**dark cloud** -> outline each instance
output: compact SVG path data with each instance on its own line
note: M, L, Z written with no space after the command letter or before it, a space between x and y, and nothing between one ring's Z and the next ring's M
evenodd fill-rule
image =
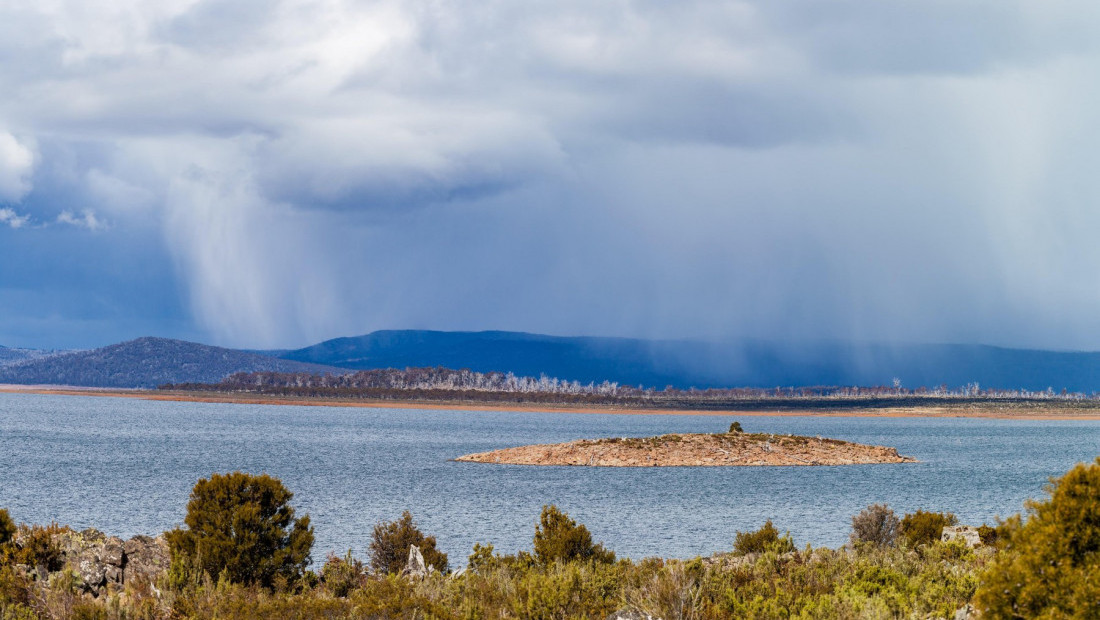
M116 335L115 324L245 346L287 346L380 328L500 329L632 336L950 341L1072 348L1099 348L1096 228L1092 145L1098 140L1096 9L1084 2L794 2L460 3L331 0L153 3L131 0L101 6L75 2L0 7L0 201L24 226L0 226L0 288L18 292L0 307L0 319L29 333L75 334L79 324Z

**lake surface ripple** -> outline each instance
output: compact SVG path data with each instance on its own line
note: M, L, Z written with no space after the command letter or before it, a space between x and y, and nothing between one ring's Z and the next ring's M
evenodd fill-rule
M378 409L161 402L132 399L0 393L0 503L17 521L95 527L114 535L157 534L182 522L190 489L198 478L233 470L273 474L295 493L294 506L311 515L316 532L313 560L350 549L363 558L375 522L395 519L408 508L426 533L435 535L454 566L463 566L474 542L492 542L501 553L529 548L541 506L554 502L591 530L595 538L624 557L691 557L730 549L736 531L755 529L770 517L781 530L790 530L797 544L837 546L846 541L851 516L873 502L886 502L900 514L920 508L955 512L963 523L978 524L1021 511L1025 498L1042 496L1043 483L1081 461L1092 461L1100 451L1100 422L955 419L626 415ZM639 468L532 467L452 462L455 456L510 446L615 436L645 436L674 432L723 432L735 418L749 431L814 435L894 447L920 464L831 467Z

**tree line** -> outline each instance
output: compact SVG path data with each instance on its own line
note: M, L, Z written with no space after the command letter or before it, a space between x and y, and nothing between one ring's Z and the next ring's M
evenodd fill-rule
M250 393L299 397L358 398L415 400L595 404L647 407L681 407L691 409L722 408L749 408L763 404L804 408L869 407L942 404L959 405L997 401L1026 404L1056 401L1086 405L1100 400L1100 394L1069 391L983 388L976 382L953 388L945 386L906 388L896 378L891 386L834 386L699 388L627 386L611 381L585 383L542 375L538 377L519 376L510 372L486 372L440 367L412 367L403 369L377 369L337 374L288 373L267 371L233 373L218 383L185 383L160 385L162 390Z

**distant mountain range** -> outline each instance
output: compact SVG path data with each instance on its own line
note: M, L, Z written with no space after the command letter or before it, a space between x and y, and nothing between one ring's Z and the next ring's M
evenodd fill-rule
M282 358L353 369L422 366L442 366L480 371L511 371L518 375L548 376L585 382L609 380L622 384L680 388L848 385L891 385L896 377L907 387L946 385L953 388L975 382L984 387L1037 390L1100 391L1100 353L1066 352L1014 349L980 345L895 345L824 342L799 343L764 341L715 342L586 337L559 337L513 332L447 332L406 330L376 332L358 337L333 339L300 350L278 352Z
M280 359L264 355L170 339L146 337L93 350L68 352L28 359L0 367L0 383L31 384L50 384L95 387L155 387L164 383L215 382L234 372L266 371L323 373L344 371L339 368Z
M334 339L293 351L244 351L158 338L145 338L89 351L50 353L0 348L0 383L55 384L113 387L148 387L166 383L215 382L232 373L258 371L340 373L352 369L431 367L466 368L481 372L511 372L521 376L548 376L588 383L607 380L626 385L693 387L759 387L836 385L890 385L896 377L907 387L947 385L952 388L975 382L984 387L1038 391L1048 389L1087 392L1100 391L1100 353L1040 351L976 345L902 345L744 341L727 343L587 337L560 337L512 332L447 332L406 330L373 332L364 336ZM21 355L21 360L3 362Z

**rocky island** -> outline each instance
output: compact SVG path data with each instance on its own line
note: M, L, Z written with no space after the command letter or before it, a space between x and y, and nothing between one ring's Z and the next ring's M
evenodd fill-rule
M502 464L623 467L676 466L803 466L905 463L916 462L915 458L899 455L895 448L860 444L818 437L739 432L739 425L735 423L729 433L707 434L670 434L645 438L608 438L591 440L583 439L564 443L522 446L460 456L455 461Z

